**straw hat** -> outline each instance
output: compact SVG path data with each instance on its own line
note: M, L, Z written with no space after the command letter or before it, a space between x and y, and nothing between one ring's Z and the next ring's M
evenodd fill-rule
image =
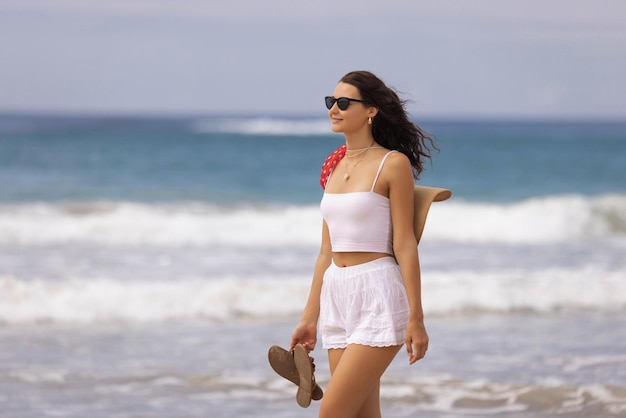
M437 202L444 201L450 198L452 194L450 190L442 188L438 188L416 185L414 188L414 230L417 243L419 244L424 228L429 209L432 202Z

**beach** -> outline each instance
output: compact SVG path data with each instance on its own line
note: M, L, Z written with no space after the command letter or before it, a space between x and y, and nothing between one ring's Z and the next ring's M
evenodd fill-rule
M267 362L267 351L272 344L287 346L307 295L321 232L319 169L326 155L342 143L323 117L234 116L157 118L1 115L0 126L0 417L38 417L315 417L319 403L303 410L295 403L295 387L275 374ZM626 341L623 337L626 285L626 124L618 122L542 121L426 121L421 125L438 138L440 150L418 184L449 188L454 194L449 201L432 204L419 250L426 326L432 341L426 358L410 367L402 350L383 378L381 393L384 417L626 417ZM314 352L318 380L323 388L330 378L325 353L319 346Z

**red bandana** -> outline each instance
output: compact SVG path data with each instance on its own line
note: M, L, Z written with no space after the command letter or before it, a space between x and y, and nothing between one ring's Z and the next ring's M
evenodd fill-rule
M344 144L339 147L327 157L323 164L321 169L320 180L320 184L323 189L325 189L328 179L330 175L336 166L345 155L346 151L346 145Z

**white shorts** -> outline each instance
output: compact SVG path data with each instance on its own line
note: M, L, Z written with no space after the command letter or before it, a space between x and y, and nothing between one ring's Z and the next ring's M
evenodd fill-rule
M332 263L324 274L320 303L319 329L324 349L346 348L348 344L358 344L377 347L393 346L404 344L410 309L405 289L398 264L393 257L384 257L370 262L348 267L339 267Z

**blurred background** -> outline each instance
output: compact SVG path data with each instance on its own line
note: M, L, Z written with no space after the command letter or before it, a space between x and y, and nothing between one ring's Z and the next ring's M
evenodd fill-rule
M277 376L265 361L271 344L287 346L306 299L321 233L319 170L324 158L343 142L343 136L331 133L323 101L346 71L371 70L399 92L415 122L435 137L440 150L417 183L452 189L453 199L432 206L420 248L424 305L431 342L428 356L412 368L401 353L383 378L383 417L626 417L626 343L623 337L626 291L626 4L619 1L407 1L227 2L0 0L0 408L2 417L266 417L317 416L318 403L303 411L294 403L295 387ZM325 387L330 375L320 346L315 351L318 381Z
M322 1L306 4L275 0L261 3L247 0L226 2L184 1L126 1L2 0L1 7L0 45L2 52L0 109L4 111L157 114L258 112L320 115L319 97L330 91L342 74L354 69L370 69L413 99L412 111L417 115L445 117L623 117L626 113L624 4L617 0L602 0L598 2L557 0L520 2L480 0L475 2L349 1Z

